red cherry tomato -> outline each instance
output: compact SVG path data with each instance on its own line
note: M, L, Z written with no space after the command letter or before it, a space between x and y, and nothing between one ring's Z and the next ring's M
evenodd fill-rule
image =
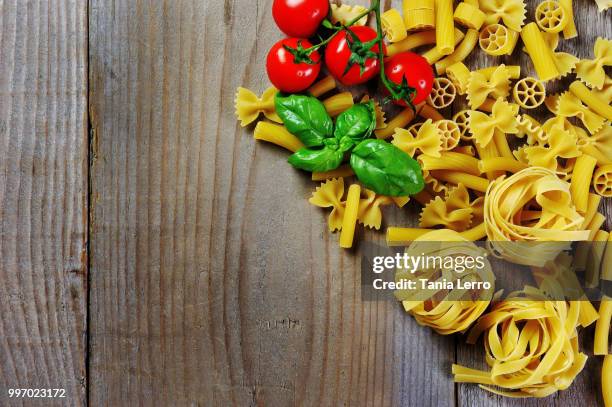
M321 68L321 55L316 51L310 54L310 59L315 63L311 64L304 61L296 61L295 57L285 46L289 47L295 50L310 48L312 45L308 40L295 38L287 38L276 43L271 49L267 57L267 70L269 78L273 85L281 91L288 93L296 93L304 91L312 85L319 75Z
M326 47L325 56L325 62L331 74L343 84L346 86L350 86L364 83L370 80L380 72L380 65L377 56L379 49L377 44L373 46L368 50L360 50L364 52L373 52L376 56L372 55L365 60L363 72L359 64L352 65L347 73L346 69L353 51L351 49L352 36L348 32L344 31L336 35ZM362 44L377 38L377 33L369 27L361 26L354 26L349 28L359 39ZM383 52L386 53L386 48L383 44ZM353 47L358 44L353 42Z
M327 16L329 12L329 0L275 0L272 9L274 19L278 27L286 34L291 37L310 38L315 34L321 23Z
M419 55L411 52L403 52L385 60L385 73L388 79L397 85L401 85L405 77L408 85L417 91L412 101L414 105L418 104L425 100L430 94L432 90L434 77L432 68L429 64L426 59ZM395 101L396 104L403 106L408 105L403 101Z

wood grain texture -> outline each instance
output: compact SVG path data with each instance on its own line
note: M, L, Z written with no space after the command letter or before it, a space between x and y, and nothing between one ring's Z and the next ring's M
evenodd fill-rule
M87 168L88 146L87 123L87 23L86 4L72 0L36 1L0 1L0 316L0 406L32 405L30 399L8 399L8 388L65 388L66 399L45 400L45 405L70 406L86 405L87 209Z
M479 348L465 348L460 337L443 337L421 327L392 301L362 301L359 276L360 250L340 251L336 236L328 233L324 212L307 204L315 185L304 175L288 167L285 151L252 140L252 128L241 129L235 121L233 102L236 87L245 86L260 92L266 88L265 59L269 47L281 37L270 16L271 0L180 1L91 0L89 9L90 99L93 135L91 230L90 383L89 393L91 405L255 405L276 406L299 405L429 406L516 405L520 403L489 396L475 386L455 386L449 373L452 362L476 363ZM406 211L385 209L387 224L415 226L419 209L411 203ZM591 378L584 378L569 392L555 398L559 403L584 398L583 393L594 392L595 374ZM383 233L361 232L359 238L383 244ZM400 7L401 0L385 1L385 7Z

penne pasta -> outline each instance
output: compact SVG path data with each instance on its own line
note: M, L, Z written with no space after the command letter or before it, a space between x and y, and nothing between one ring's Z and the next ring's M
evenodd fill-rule
M337 169L325 172L313 172L311 177L312 181L323 181L329 179L341 177L349 177L354 175L354 172L349 164L338 167Z
M333 76L329 75L314 84L308 91L311 95L317 98L329 92L337 87L337 83Z
M342 228L339 241L340 241L340 247L345 248L351 248L353 245L355 230L357 222L361 192L361 188L358 184L352 184L349 188L347 196L345 209L342 224Z
M518 65L504 65L509 75L509 78L515 80L520 78L521 74L521 67ZM492 67L483 68L476 71L484 75L488 81L490 80L493 74L498 68L498 66L490 66Z
M387 56L391 57L401 52L409 51L424 45L435 44L436 40L436 34L435 30L430 30L428 31L423 31L419 32L409 35L404 39L398 42L392 43L387 46ZM464 34L459 30L455 30L455 36L458 33Z
M577 158L572 177L570 186L570 190L574 204L578 212L585 213L587 209L589 196L589 190L594 170L598 160L588 155L584 154Z
M525 44L526 49L532 61L537 74L541 81L546 81L559 77L560 73L557 68L550 48L546 43L536 23L529 23L523 27L523 29L520 34Z
M413 120L415 116L415 112L410 108L406 108L387 123L387 127L383 129L377 130L375 132L376 137L379 139L386 139L392 136L397 128L403 128L407 126ZM419 110L419 106L417 106L417 111Z
M413 228L387 227L386 240L388 246L404 246L406 245L427 233L432 231L434 229Z
M612 315L612 298L604 295L600 303L599 313L599 317L596 322L593 353L596 355L609 355L609 341L610 327Z
M599 285L600 275L600 269L603 257L604 257L604 250L609 237L609 233L603 230L598 230L594 237L590 253L587 259L585 275L585 287L590 288L594 288Z
M569 39L574 38L578 36L578 34L575 23L573 9L573 0L559 0L560 4L563 8L567 16L567 21L563 30L563 35L565 39Z
M478 34L479 34L477 30L469 29L460 44L456 48L454 52L443 59L435 63L435 67L438 74L442 74L446 72L447 67L457 62L463 61L471 53L475 46L478 40Z
M475 158L464 154L449 151L447 152L442 152L439 158L423 155L419 156L419 162L421 163L424 170L453 170L465 172L472 175L480 176L479 164L478 166L479 161Z
M431 49L423 54L422 55L427 61L430 64L434 64L445 56L438 50L437 46ZM460 42L465 38L465 34L459 30L455 29L455 35L454 40L456 46Z
M257 123L254 132L254 139L259 140L266 141L284 148L290 151L295 152L304 147L303 143L295 136L287 131L285 127L282 125L273 124L268 122L261 121Z
M435 122L438 121L444 120L444 116L441 115L436 109L429 105L425 104L418 112L419 116L426 119L430 119Z
M354 105L354 101L351 92L343 92L336 95L330 97L322 101L323 104L328 113L331 117L335 117L346 110Z
M506 157L494 157L490 158L486 158L479 161L478 166L480 173L486 173L500 171L516 173L528 167L528 165L524 163L518 161L513 158L515 157L510 158Z
M455 39L453 33L454 29L453 16L453 0L435 0L436 32L436 48L441 55L449 55L455 50Z
M438 171L432 171L431 173L433 177L439 180L451 183L457 185L461 183L471 190L482 192L486 192L490 182L486 179L468 173L462 172L443 170Z

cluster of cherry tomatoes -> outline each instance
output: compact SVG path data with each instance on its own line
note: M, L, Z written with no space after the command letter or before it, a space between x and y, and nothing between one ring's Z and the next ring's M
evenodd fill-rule
M273 16L277 25L288 37L277 42L271 49L267 58L267 70L269 78L273 85L281 91L287 93L299 93L309 88L317 79L322 68L323 61L320 51L322 47L309 41L317 32L330 13L329 0L275 0L273 4ZM366 83L381 73L381 64L378 33L368 26L352 26L343 29L325 42L324 61L330 74L346 87ZM433 72L431 67L423 57L411 52L403 52L384 60L384 74L389 81L398 86L406 85L415 90L411 103L417 104L425 100L430 94L433 83ZM397 104L406 106L405 100L394 100ZM386 48L383 43L383 55L386 55Z

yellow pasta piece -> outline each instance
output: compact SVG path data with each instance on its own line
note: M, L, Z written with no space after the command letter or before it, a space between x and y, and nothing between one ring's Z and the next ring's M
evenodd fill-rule
M388 40L392 43L404 40L407 36L407 31L405 26L404 21L398 10L392 8L382 14L381 19L382 30L383 30Z
M442 109L447 107L452 104L456 97L457 91L454 85L448 78L439 77L434 79L432 91L427 100L430 105L437 109Z
M595 172L593 176L593 186L596 193L604 197L608 198L612 197L612 165L606 165L598 168Z
M480 9L486 14L485 24L491 24L498 23L501 19L505 26L515 31L520 32L525 18L526 10L525 3L521 0L479 0Z
M609 342L608 340L610 332L610 327L612 316L612 298L605 296L601 301L599 311L599 318L596 323L594 346L594 355L606 355L610 354L609 349ZM610 380L612 380L611 376Z
M459 129L462 140L472 140L473 136L469 129L469 110L462 110L457 113L453 116L453 120L457 125Z
M558 100L557 109L558 115L564 117L578 117L583 123L590 133L594 134L602 128L605 122L605 118L594 112L584 105L580 99L570 92L566 92L561 94Z
M284 126L274 124L267 122L261 121L257 123L254 132L254 139L259 140L266 141L277 145L290 151L295 152L304 147L303 143L295 136L287 131Z
M510 79L516 80L520 78L521 74L521 67L518 65L505 65L506 68L509 74ZM493 74L497 70L498 66L492 66L476 70L485 76L489 81Z
M486 237L486 230L484 222L472 227L472 228L460 233L462 237L470 241L476 241L482 239Z
M609 239L606 245L604 256L602 263L601 275L602 285L609 284L612 280L612 232L609 236Z
M520 138L527 137L527 144L532 145L537 143L540 144L545 144L548 138L548 136L544 130L539 122L527 114L517 116L517 125L519 132L515 135Z
M443 58L444 56L436 46L432 48L426 52L422 54L422 57L426 59L429 64L433 64ZM455 29L454 43L456 45L464 39L465 35L459 30Z
M535 23L529 23L522 28L521 35L527 51L534 65L534 67L538 76L541 81L547 81L559 77L560 73L555 64L553 57L552 51L546 43L542 34Z
M574 168L570 190L577 210L582 213L586 212L590 184L597 161L589 155L583 154L577 160Z
M488 54L493 56L508 55L512 54L518 41L519 33L500 24L491 24L484 27L480 33L479 38L479 47Z
M336 95L330 97L322 101L328 113L331 117L335 117L349 108L353 106L354 102L351 92L343 92Z
M527 165L516 160L511 158L505 157L494 157L492 158L487 158L479 161L478 167L480 172L483 173L498 171L510 172L515 173L520 171L528 167Z
M461 96L466 93L470 76L470 71L463 62L458 62L453 64L447 68L446 73L449 80L454 84L457 91Z
M349 177L355 175L350 165L343 165L336 169L325 172L313 172L311 177L312 181L323 181L334 178Z
M578 142L579 149L585 154L591 155L592 157L596 158L598 165L601 166L612 164L612 127L609 122L599 131L592 136L588 136L584 131L578 132L579 141Z
M464 61L474 48L478 39L478 34L479 34L477 30L469 29L460 44L456 47L454 52L443 59L435 63L436 70L439 75L444 74L447 68L454 63ZM429 59L428 63L432 63Z
M476 157L476 151L474 146L472 145L461 145L452 150L452 152L454 152L470 156L471 157Z
M594 288L599 285L601 264L604 254L605 247L609 237L609 233L603 230L598 230L593 239L593 245L587 259L585 275L585 286L588 288Z
M401 301L405 311L411 314L420 325L428 326L441 334L446 335L466 331L488 307L494 288L476 290L469 290L458 288L447 290L425 289L400 289L395 292L396 298ZM464 238L461 234L448 230L439 230L429 232L416 239L405 251L405 256L420 256L425 255L431 258L443 256L478 257L483 256L483 250ZM458 273L442 264L424 264L416 269L397 268L395 278L396 282L407 281L426 280L431 282L447 280L458 286L458 280L483 283L482 282L494 283L494 277L490 263L485 259L481 268L474 267L465 269L462 273ZM445 241L444 246L432 242Z
M612 78L606 75L604 81L603 87L600 89L595 89L597 88L592 89L593 94L594 93L600 98L604 100L609 104L612 103Z
M467 98L471 108L476 109L483 105L483 104L490 95L493 99L504 98L510 93L510 75L504 64L503 64L496 68L489 79L483 74L479 72L472 72L468 81Z
M455 47L453 32L454 28L453 17L453 0L435 0L436 32L436 47L441 55L449 55L454 51Z
M581 302L550 301L535 288L526 287L523 293L514 293L502 301L495 303L490 311L482 316L469 332L468 343L475 343L478 337L483 336L487 363L490 367L489 371L476 370L454 364L452 370L455 382L480 383L482 388L496 394L509 397L545 397L569 387L574 379L584 367L588 356L579 351L577 325Z
M433 230L432 229L412 228L390 227L387 230L386 237L387 245L391 247L394 246L404 246L415 240L419 237Z
M395 55L399 53L409 51L424 45L431 44L435 44L436 40L436 35L435 30L428 30L415 33L409 35L404 39L398 42L387 45L387 55L390 57ZM462 32L456 29L455 30L455 35L459 35L463 36Z
M455 170L478 176L480 175L479 165L479 161L475 158L471 156L451 151L447 151L440 154L438 158L430 156L420 155L417 160L421 163L422 169L427 170Z
M564 10L567 16L568 20L563 30L563 34L565 39L570 39L575 37L578 35L577 30L575 24L573 9L573 0L560 0L560 3Z
M423 209L420 216L420 227L444 226L446 228L459 232L466 230L471 222L473 210L470 203L469 193L463 184L459 184L458 186L448 191L444 199L438 196L428 203Z
M486 193L484 216L490 245L498 254L508 261L519 264L542 267L549 261L554 260L559 253L569 247L567 242L588 240L589 231L580 229L584 218L577 211L572 200L569 183L559 179L552 171L538 167L529 167L507 178L501 177L491 183ZM532 201L539 205L538 218L525 221L517 215ZM528 245L518 245L513 242L532 242Z
M584 223L582 228L590 231L585 242L578 242L574 259L574 269L578 271L585 270L588 262L588 258L591 252L592 246L589 242L592 242L595 236L602 226L606 218L599 212L595 212L591 220L585 228Z
M551 33L559 33L564 29L568 22L568 16L564 8L559 2L552 0L545 0L538 5L535 12L535 19L538 26L544 31Z
M444 116L441 115L436 109L429 105L425 104L418 112L419 116L426 119L430 119L435 122L439 121L444 120Z
M428 120L421 125L415 137L411 131L401 128L397 128L393 137L392 144L408 154L409 156L413 157L418 149L425 155L436 157L440 157L443 143L442 137L442 133L439 129L431 120Z
M461 184L465 185L466 187L475 191L486 192L490 182L486 179L463 172L452 171L442 170L437 171L431 171L432 176L439 180L451 183L456 185Z
M603 365L602 363L601 383L603 398L605 407L612 407L612 355L609 354L604 357ZM612 1L608 0L608 7L612 7Z
M562 126L556 126L551 129L547 141L548 147L537 145L526 147L524 150L528 163L533 166L546 168L556 172L558 165L557 158L572 158L582 155L577 146L577 139L575 135L567 131Z
M533 109L543 104L546 96L546 91L543 84L535 78L529 77L525 77L516 83L513 90L513 97L515 102L520 106L526 109Z
M320 80L310 87L308 91L311 95L317 98L335 89L337 85L336 81L333 76L329 75L324 78Z
M496 129L504 133L514 134L518 133L518 129L516 119L518 112L518 106L505 102L502 98L498 98L494 105L490 116L484 113L476 111L470 111L469 127L478 145L485 148L493 139Z
M345 248L351 248L353 245L355 230L357 222L359 208L361 189L358 184L352 184L349 188L347 196L346 205L342 222L342 228L340 236L340 247Z
M309 201L313 205L323 208L333 208L328 218L328 224L330 232L333 232L341 229L343 225L343 220L345 212L345 204L342 200L344 193L344 181L342 177L327 180L318 187L316 189Z
M514 158L508 142L507 137L504 133L498 130L495 130L493 138L494 143L497 150L500 156L512 159Z
M588 89L582 82L578 81L574 81L570 86L570 91L591 109L608 120L612 122L612 106L611 106Z
M272 87L268 88L263 94L261 98L259 98L251 91L240 86L237 91L235 102L235 113L243 128L245 127L253 122L263 113L268 119L278 123L282 123L282 121L276 113L275 102L275 97L278 92L276 88Z
M366 12L367 8L363 6L359 5L355 5L351 6L349 5L343 4L339 6L332 3L331 6L331 17L332 23L337 24L346 25L353 21L353 20ZM366 15L360 19L353 25L363 26L367 25L368 20L368 16Z
M414 119L415 115L415 111L410 108L406 108L396 116L390 121L388 123L386 128L375 131L375 134L378 139L385 139L391 137L395 132L396 128L403 128L407 126ZM417 105L417 113L421 107L418 106Z
M381 206L393 204L395 201L390 197L379 195L372 191L364 189L365 198L360 200L358 211L358 221L366 227L377 230L380 229L382 221L382 215ZM410 199L406 196L404 201L399 202L398 206L402 206Z
M612 0L595 0L596 5L597 3L598 9L601 13L602 12L612 7ZM608 407L607 403L606 406L607 407Z
M452 150L457 147L461 139L461 132L457 124L450 120L437 120L434 124L440 132L442 141L442 150L448 151Z
M601 201L601 196L591 193L590 192L587 204L587 209L584 215L584 220L582 226L583 229L588 228L588 226L593 219L597 211ZM611 254L612 256L612 251Z
M454 20L461 25L467 28L478 30L483 24L486 16L478 7L473 5L466 2L460 2L455 10L454 16Z
M435 28L435 14L434 10L435 4L435 0L403 0L403 14L407 30L412 31L418 31Z

